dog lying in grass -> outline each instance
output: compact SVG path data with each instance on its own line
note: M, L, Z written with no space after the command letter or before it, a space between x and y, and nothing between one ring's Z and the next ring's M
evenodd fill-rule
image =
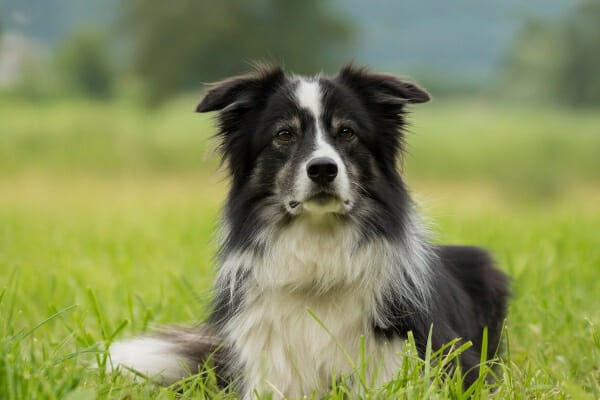
M397 166L403 154L405 117L408 106L429 101L429 94L418 86L390 75L376 73L352 66L343 67L335 77L288 75L281 68L262 66L247 75L234 77L213 85L197 108L197 112L217 112L219 148L232 180L224 211L217 275L209 320L199 328L167 330L163 333L113 344L110 353L113 366L123 365L168 384L197 371L210 356L222 381L231 382L244 400L271 393L278 399L327 394L331 384L345 377L357 387L357 360L361 360L362 379L380 383L392 379L402 364L407 337L411 336L420 356L425 357L429 346L435 350L458 338L458 344L473 343L458 356L466 388L477 379L479 361L492 358L498 347L509 295L507 277L496 268L488 252L477 247L434 245L429 238Z

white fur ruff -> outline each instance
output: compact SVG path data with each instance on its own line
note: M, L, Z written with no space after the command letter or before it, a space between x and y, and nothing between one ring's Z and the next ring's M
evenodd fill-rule
M395 338L391 343L376 337L371 326L371 321L382 319L377 314L378 296L386 285L403 286L407 281L407 276L397 276L398 268L390 267L400 262L406 263L404 270L415 285L427 293L428 264L420 243L414 242L414 254L400 254L400 246L380 240L358 249L359 233L350 225L342 226L332 217L323 216L317 221L306 215L284 230L274 233L264 254L254 254L250 251L227 258L222 266L217 282L234 282L230 275L245 270L251 274L244 286L245 300L238 313L225 326L226 342L235 349L239 363L238 368L246 373L243 386L256 389L260 393L272 392L278 397L293 398L314 392L322 396L330 386L332 376L353 376L356 366L367 365L367 378L374 384L390 380L402 361L403 338ZM251 399L250 391L244 394L244 398ZM413 293L406 297L419 298ZM421 299L429 295L423 293ZM364 350L361 354L361 341Z

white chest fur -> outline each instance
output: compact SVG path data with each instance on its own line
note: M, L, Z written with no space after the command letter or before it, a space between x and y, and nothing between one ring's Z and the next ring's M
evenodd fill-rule
M401 349L403 340L399 339L390 344L376 338L371 327L375 305L375 286L380 282L386 252L383 246L375 244L359 248L353 230L324 226L314 229L309 222L304 221L290 227L275 237L261 256L247 254L235 256L235 263L243 261L251 276L245 291L245 299L240 311L226 326L226 333L239 358L246 387L257 389L259 393L272 392L278 397L297 397L315 392L322 394L331 385L331 376L350 375L356 365L360 365L362 356L369 358L371 375L377 371L378 380L390 378L402 359L396 353ZM361 357L361 340L364 340L364 353ZM245 394L245 398L251 398L250 392ZM228 267L220 272L227 273Z

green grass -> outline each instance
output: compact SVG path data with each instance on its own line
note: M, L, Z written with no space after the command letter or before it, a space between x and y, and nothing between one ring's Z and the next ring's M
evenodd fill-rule
M116 337L131 336L164 324L197 321L206 315L215 247L212 238L225 188L222 174L213 174L217 161L204 157L210 149L208 119L192 113L194 102L184 99L152 112L124 103L5 103L0 105L0 393L2 399L85 399L130 398L233 397L226 393L215 394L214 377L187 380L179 388L162 388L89 367L106 361L102 346ZM600 115L472 104L442 104L415 110L406 169L410 183L431 223L437 241L448 243L472 243L490 248L497 257L500 267L512 276L514 294L507 323L507 353L498 366L503 376L493 385L478 383L471 394L476 398L509 399L600 399L600 196ZM446 377L441 365L449 359L431 365L418 360L410 347L397 379L380 389L365 387L365 397L463 399L459 374ZM341 399L347 387L335 384L330 398Z

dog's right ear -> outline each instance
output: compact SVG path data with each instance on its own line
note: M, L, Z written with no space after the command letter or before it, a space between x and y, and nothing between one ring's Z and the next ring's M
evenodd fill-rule
M370 72L367 68L356 67L351 64L342 67L336 78L336 79L344 82L353 89L365 99L375 104L386 106L392 110L400 110L407 104L424 103L430 101L430 95L422 88L415 84L388 74Z
M196 109L197 112L204 112L228 110L258 105L259 101L265 99L264 93L274 90L277 86L282 84L285 79L285 74L283 68L265 65L256 65L254 72L244 75L234 77L212 84L212 87L205 96Z

